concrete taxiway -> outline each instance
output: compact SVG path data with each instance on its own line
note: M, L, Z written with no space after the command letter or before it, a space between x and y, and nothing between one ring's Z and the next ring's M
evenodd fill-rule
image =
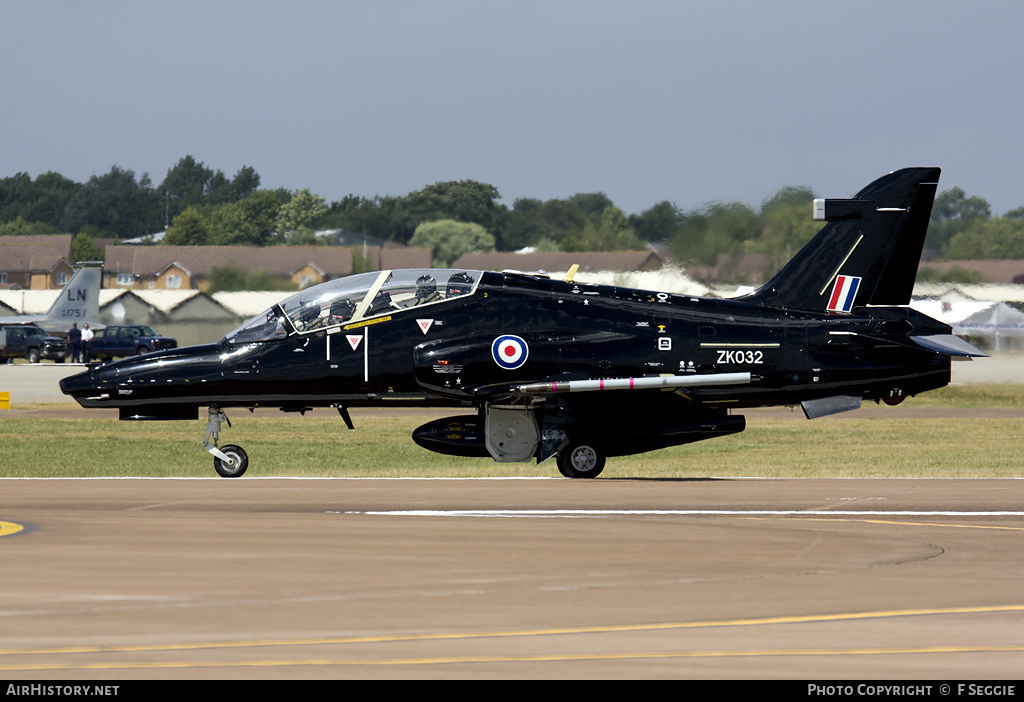
M10 679L257 678L629 678L969 679L1019 677L1024 625L1024 480L434 480L212 479L0 480L0 557L4 565L4 596L0 603L0 674Z
M0 600L0 676L10 679L571 678L1018 679L1024 647L1024 480L658 480L475 479L447 480L265 479L0 479L0 552L5 596ZM79 366L0 366L0 390L10 390L16 413L74 413L56 383ZM953 365L954 382L1022 382L1024 362L1013 356Z

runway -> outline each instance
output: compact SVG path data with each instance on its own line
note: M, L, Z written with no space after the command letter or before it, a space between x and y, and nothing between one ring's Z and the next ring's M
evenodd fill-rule
M480 479L210 479L0 480L0 560L4 564L0 624L0 674L7 679L577 678L860 679L970 680L1019 678L1024 647L1024 480L652 480Z

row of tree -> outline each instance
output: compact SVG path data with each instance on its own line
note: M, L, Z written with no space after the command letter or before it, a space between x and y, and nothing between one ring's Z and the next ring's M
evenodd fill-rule
M508 208L494 186L470 180L439 182L403 196L350 196L330 204L307 188L294 191L261 189L259 173L247 165L230 178L187 155L172 167L159 185L118 167L80 184L51 171L33 179L23 172L0 180L0 234L76 233L75 244L86 254L93 238L126 239L165 230L168 244L227 244L270 245L321 243L316 230L340 229L407 244L432 246L437 263L451 261L455 252L532 248L551 251L616 250L639 249L651 243L664 247L675 259L692 264L715 266L723 254L733 258L746 253L768 254L776 266L793 254L820 226L808 216L813 192L804 187L784 187L757 209L740 202L718 202L688 212L665 200L640 213L627 215L602 193L582 193L563 199L519 198ZM1024 206L996 218L984 198L968 196L958 187L937 195L927 245L938 258L1024 258Z

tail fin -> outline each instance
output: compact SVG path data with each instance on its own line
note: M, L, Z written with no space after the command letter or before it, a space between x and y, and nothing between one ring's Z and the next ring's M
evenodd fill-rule
M101 269L93 267L81 267L74 273L42 320L46 326L60 327L66 330L74 322L82 323L87 322L95 324L99 321L98 301L101 279Z
M811 241L766 284L752 293L738 299L753 303L809 310L848 313L856 305L909 305L940 174L939 168L908 168L888 174L866 186L851 200L815 200L815 217L829 221Z

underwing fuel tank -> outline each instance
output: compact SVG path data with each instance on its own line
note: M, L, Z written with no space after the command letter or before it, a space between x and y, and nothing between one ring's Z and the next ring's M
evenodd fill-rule
M484 423L476 414L441 418L427 423L413 431L412 436L414 442L423 448L440 454L467 457L489 457L485 446Z
M745 417L741 415L724 415L719 417L677 419L669 421L649 422L645 428L629 427L626 431L607 437L587 437L588 441L600 445L609 456L634 454L741 432L745 429ZM424 448L440 454L467 457L494 457L487 447L487 429L485 420L478 415L463 415L442 418L423 424L413 432L412 437L415 443ZM545 425L542 436L550 436L553 429L557 431L558 425Z

